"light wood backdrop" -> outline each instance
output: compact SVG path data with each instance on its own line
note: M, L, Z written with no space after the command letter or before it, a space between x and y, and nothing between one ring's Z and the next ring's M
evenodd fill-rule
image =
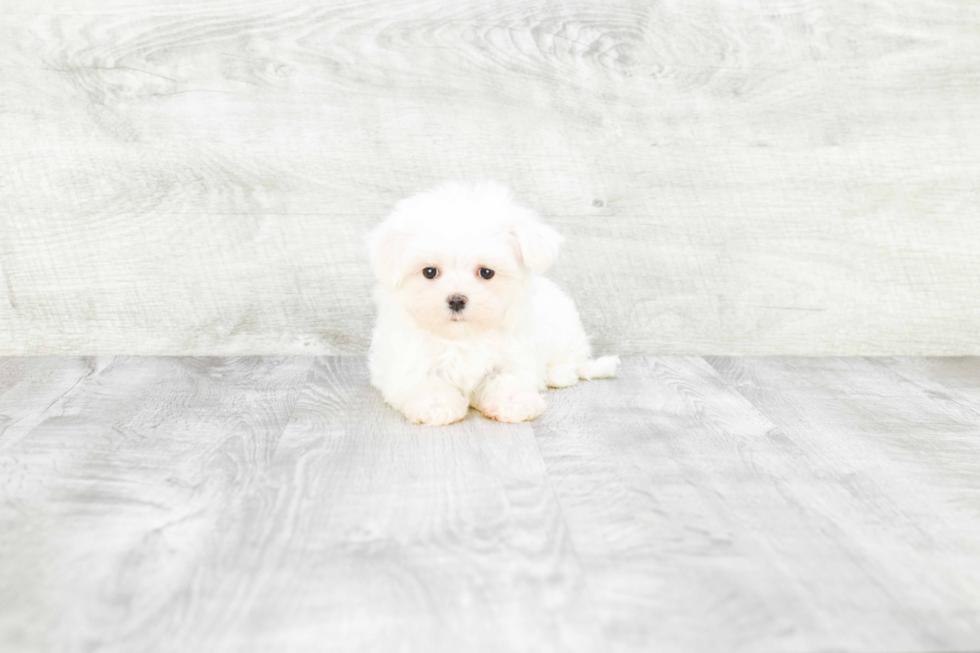
M569 238L553 277L574 295L599 351L630 353L769 354L980 354L980 3L956 0L566 2L440 0L324 3L271 1L0 0L0 353L364 353L372 317L360 237L397 199L447 178L493 178L510 185Z

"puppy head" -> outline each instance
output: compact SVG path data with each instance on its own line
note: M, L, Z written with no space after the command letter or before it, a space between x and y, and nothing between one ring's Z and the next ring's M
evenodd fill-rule
M452 182L400 201L390 216L367 237L368 250L377 279L396 302L404 308L418 326L440 337L451 339L471 337L504 324L523 302L531 274L545 271L555 259L562 238L555 230L541 222L533 211L518 204L508 189L493 182L466 183Z

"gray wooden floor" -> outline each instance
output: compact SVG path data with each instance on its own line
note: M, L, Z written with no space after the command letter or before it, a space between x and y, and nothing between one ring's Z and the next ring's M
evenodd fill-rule
M628 357L620 378L549 392L550 410L533 424L503 426L473 414L460 424L438 430L408 425L369 388L362 358L3 358L0 380L0 651L426 651L944 651L980 649L980 359L754 358Z

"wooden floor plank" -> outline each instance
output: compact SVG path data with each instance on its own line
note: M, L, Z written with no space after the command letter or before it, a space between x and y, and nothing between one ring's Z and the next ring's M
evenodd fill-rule
M112 358L4 358L0 359L0 452L10 449L41 420L50 411L57 411L67 395L74 390L81 380L94 373Z
M117 358L0 359L0 617L0 651L218 652L345 651L932 651L975 650L980 644L980 424L970 400L980 363L963 359L626 358L619 377L548 392L549 411L531 424L503 425L476 414L446 429L409 425L370 388L363 358Z
M805 455L808 483L798 487L797 499L813 511L813 524L824 523L847 556L860 564L860 577L875 584L876 601L854 602L863 595L859 586L834 598L851 604L852 613L866 619L861 630L872 634L875 625L894 628L889 638L866 640L866 647L884 641L900 644L902 633L910 637L898 650L975 650L980 644L980 529L976 518L980 505L980 423L971 409L943 395L923 389L872 358L713 358L708 361L756 408L780 426L781 433ZM821 583L833 582L838 569L827 565Z
M544 460L552 476L578 552L588 572L612 650L740 650L788 650L816 630L797 591L771 561L769 543L758 537L745 508L764 513L763 526L788 507L766 484L756 484L758 450L765 450L772 426L719 381L703 361L695 358L626 359L618 379L584 384L550 394L551 408L534 426Z
M694 358L628 359L619 378L552 393L552 407L534 426L577 550L593 587L606 635L618 650L780 650L950 650L980 643L979 597L969 591L980 562L977 526L969 517L970 505L977 505L965 478L976 474L976 438L963 413L935 411L938 420L909 436L908 448L934 449L934 455L966 456L948 482L934 487L930 475L902 476L910 465L880 452L855 459L861 448L847 441L862 434L817 424L802 437L796 415L809 415L808 405L821 396L796 395L783 414L764 415L701 359ZM900 414L909 389L888 376L879 391L891 399L873 408L886 431L913 417ZM772 381L760 374L772 397L780 398L789 379ZM737 362L713 361L729 376ZM942 437L936 445L929 439L936 431Z
M287 642L291 651L320 651L327 641L331 651L556 651L601 650L583 578L529 426L497 424L473 412L466 421L443 429L409 425L368 386L365 361L359 358L318 358L268 472L251 494L249 518L238 523L219 554L223 572L196 589L195 609L179 633L180 642L197 642L210 651L278 651Z
M928 392L972 409L980 417L980 357L893 357L873 359L886 366L900 376L919 385Z
M194 359L121 357L93 365L77 358L60 361L68 379L87 372L84 380L49 409L37 412L30 429L0 453L3 475L0 498L0 651L162 650L174 626L185 618L193 588L216 572L202 563L222 535L241 496L267 466L306 376L311 359Z
M876 475L888 474L893 482L900 484L917 481L927 490L976 492L980 487L980 422L972 408L956 400L947 393L936 392L902 376L876 358L790 358L714 358L708 359L738 391L784 430L792 430L797 441L804 442L840 473L862 469L866 464L877 469Z

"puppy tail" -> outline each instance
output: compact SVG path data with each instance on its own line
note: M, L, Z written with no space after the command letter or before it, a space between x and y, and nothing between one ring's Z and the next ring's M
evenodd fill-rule
M585 380L590 380L596 378L609 378L614 377L620 361L618 356L603 356L596 359L589 359L578 366L577 371L579 378Z

